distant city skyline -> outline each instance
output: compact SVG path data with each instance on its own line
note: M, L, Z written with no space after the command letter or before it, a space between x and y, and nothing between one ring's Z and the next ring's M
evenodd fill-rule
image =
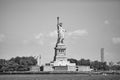
M0 59L9 59L13 57L20 56L34 56L42 54L41 55L42 63L46 63L52 61L54 56L54 50L55 44L57 40L57 35L56 31L57 25L57 19L55 19L59 16L64 28L65 28L67 32L65 34L65 44L67 48L66 53L68 58L74 58L80 60L78 59L85 58L83 59L97 60L101 61L101 54L100 49L104 47L104 61L110 62L111 61L116 62L120 61L120 1L118 0L74 0L76 1L71 0L67 1L68 0L62 1L64 0L58 1L54 0L48 1L50 0L0 0Z

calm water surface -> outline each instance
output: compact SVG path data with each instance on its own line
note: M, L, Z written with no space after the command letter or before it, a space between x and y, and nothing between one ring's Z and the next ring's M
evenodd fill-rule
M0 80L120 80L120 75L109 75L105 76L101 75L91 75L93 76L88 75L74 74L68 74L70 75L66 74L55 74L57 75L53 74L43 74L45 75L37 74L29 75L23 74L25 75L0 75Z

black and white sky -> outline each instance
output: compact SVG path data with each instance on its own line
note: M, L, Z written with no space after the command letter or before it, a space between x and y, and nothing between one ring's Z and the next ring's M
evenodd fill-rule
M107 61L111 61L115 62L120 61L120 1L118 0L0 0L0 58L3 59L9 59L13 57L20 56L35 56L41 54L43 63L49 62L53 60L55 43L56 43L57 39L56 29L57 19L56 21L57 16L59 16L64 28L65 28L67 32L65 34L65 42L67 49L67 53L68 58L72 58L79 59L83 58L93 60L99 60L100 62L100 49L103 48L105 49L105 60Z

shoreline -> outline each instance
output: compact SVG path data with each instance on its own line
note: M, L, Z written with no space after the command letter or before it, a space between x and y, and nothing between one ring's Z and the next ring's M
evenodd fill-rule
M41 71L37 72L27 71L16 71L12 72L0 72L0 75L3 75L12 74L10 75L14 74L12 75L17 74L79 74L92 75L120 75L120 71L103 71L89 72L84 72L80 71L82 72L72 71Z

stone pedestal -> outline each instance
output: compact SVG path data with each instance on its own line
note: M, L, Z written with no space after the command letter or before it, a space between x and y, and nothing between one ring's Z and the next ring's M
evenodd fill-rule
M71 62L67 61L66 52L66 48L64 44L62 43L57 43L55 49L55 54L53 63L54 71L76 71L76 67L75 63L69 63Z
M56 43L55 52L54 61L67 61L66 52L66 48L64 44L58 43L57 45Z

